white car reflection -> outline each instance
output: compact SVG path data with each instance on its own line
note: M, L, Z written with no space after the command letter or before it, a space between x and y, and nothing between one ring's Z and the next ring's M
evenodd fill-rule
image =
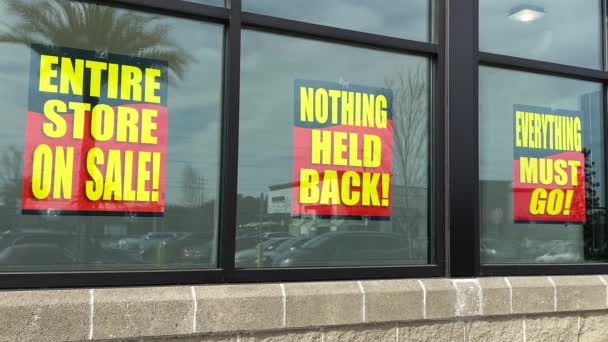
M576 243L569 242L558 244L551 248L548 252L543 255L536 258L536 262L543 263L575 263L583 261L583 249L578 247Z

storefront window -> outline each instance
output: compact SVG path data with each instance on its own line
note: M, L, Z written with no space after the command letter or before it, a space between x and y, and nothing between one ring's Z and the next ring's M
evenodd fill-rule
M4 24L0 32L0 100L3 104L0 114L0 214L0 271L136 270L216 267L216 201L218 189L218 149L221 103L223 26L74 1L11 0L1 3L0 17Z
M335 0L331 1L319 0L292 0L288 2L272 0L243 0L243 10L268 15L306 22L383 35L422 41L431 41L431 0L411 0L407 1L389 0L375 0L371 1L359 0Z
M608 261L608 238L605 221L606 217L604 122L604 111L602 85L598 83L481 66L479 77L479 141L481 213L481 262L485 264L508 263L574 263Z
M481 51L503 54L589 68L598 69L602 67L602 14L601 0L553 0L549 1L533 0L526 1L512 0L479 0L479 43Z
M425 264L431 262L429 246L432 242L429 226L429 96L430 61L426 58L252 31L243 31L242 42L238 201L236 255L236 266L240 268L263 267L360 266Z
M203 4L215 6L219 6L223 7L225 2L224 0L187 0L189 1Z

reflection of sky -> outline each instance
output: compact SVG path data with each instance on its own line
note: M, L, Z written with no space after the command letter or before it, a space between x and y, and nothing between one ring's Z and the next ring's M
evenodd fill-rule
M515 0L480 0L479 7L480 18L479 31L479 38L480 50L490 52L542 60L591 68L601 68L601 0L529 0L525 1ZM529 22L521 22L509 18L509 10L523 3L544 8L545 15L539 19Z
M482 67L479 74L479 118L480 180L512 181L513 149L513 105L518 104L576 111L582 111L585 119L590 121L583 126L592 127L590 134L591 146L583 146L592 150L592 157L596 164L596 170L603 186L603 156L604 150L602 110L601 101L601 84L597 83L562 78L486 67ZM582 103L585 98L595 105L587 105Z
M372 1L364 0L286 0L282 1L272 0L243 0L243 10L247 11L297 20L378 34L423 41L429 41L430 32L430 0L376 0Z
M601 207L605 204L603 119L602 90L601 84L597 83L481 66L479 74L479 161L481 218L481 235L484 240L496 241L515 240L516 246L529 239L536 242L530 243L541 251L540 241L565 240L582 245L583 237L583 229L581 225L575 225L532 223L513 223L513 201L511 183L513 179L513 149L514 143L513 114L513 106L517 104L582 112L585 122L582 126L591 127L591 131L583 132L590 135L586 141L591 140L590 146L584 146L592 151L592 160L595 161L596 181L602 185L597 189ZM518 262L541 256L548 251L536 252L534 256L520 254L519 249L512 249L501 243L495 262Z
M178 47L187 48L194 61L188 66L183 79L170 84L168 92L169 121L167 155L167 204L180 204L183 194L181 175L183 168L190 164L205 180L205 200L216 198L219 161L219 124L221 105L223 26L214 24L208 24L184 19L168 18L163 22L171 27L170 34ZM3 44L0 47L0 100L3 104L0 110L0 151L4 151L9 145L14 145L21 149L24 143L25 123L25 115L27 108L30 50L22 46ZM10 19L3 6L0 10L0 16L4 22Z
M254 196L267 191L270 185L289 183L292 179L293 151L293 94L294 80L320 80L330 82L344 82L371 87L386 87L388 81L394 81L400 73L406 77L418 68L426 69L429 63L425 58L351 47L254 31L243 31L242 43L240 119L239 166L239 193Z

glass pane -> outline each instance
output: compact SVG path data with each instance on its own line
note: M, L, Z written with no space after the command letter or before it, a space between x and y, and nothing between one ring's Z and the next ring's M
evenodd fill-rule
M3 104L0 114L0 157L2 161L0 175L0 271L119 270L215 267L216 215L221 88L223 26L74 1L10 0L0 5L0 15L6 24L0 31L0 100Z
M479 86L480 191L481 197L481 263L575 263L590 261L606 260L608 256L607 244L605 186L603 97L601 84L596 83L481 66Z
M424 264L429 262L428 191L429 77L430 61L425 58L244 30L242 40L240 137L236 259L237 267L278 267ZM325 112L327 121L321 120Z
M330 1L322 0L293 0L287 1L265 0L243 0L243 11L252 12L295 20L377 34L422 41L430 41L431 15L431 7L430 0L410 0L406 1L392 0L334 0Z
M224 7L225 3L225 1L223 0L189 0L187 1L194 2L208 5Z
M490 52L577 66L598 69L602 67L601 50L602 43L601 26L602 21L601 10L601 0L553 0L549 1L537 0L522 1L516 0L480 0L479 46L482 51Z

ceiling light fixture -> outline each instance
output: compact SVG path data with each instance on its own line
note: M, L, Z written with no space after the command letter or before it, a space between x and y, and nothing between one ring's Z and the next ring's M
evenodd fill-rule
M509 12L509 17L510 19L522 22L530 22L542 18L546 13L543 7L536 6L527 4L523 4L512 8Z

